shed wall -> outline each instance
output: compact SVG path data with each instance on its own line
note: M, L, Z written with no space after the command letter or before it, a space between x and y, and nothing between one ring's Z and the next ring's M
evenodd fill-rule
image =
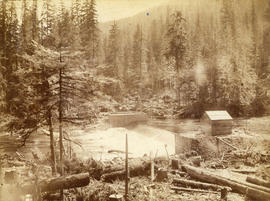
M213 136L218 135L222 135L231 134L232 130L232 120L218 120L216 121L212 121L211 124L212 130L212 134Z

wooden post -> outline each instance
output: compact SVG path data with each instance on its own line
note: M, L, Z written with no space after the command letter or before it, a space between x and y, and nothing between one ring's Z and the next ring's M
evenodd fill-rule
M154 161L152 156L152 152L150 152L150 156L151 168L151 182L155 181L154 180Z
M217 142L218 155L219 153L220 155L220 147L219 138L216 138Z
M125 200L128 201L128 135L126 132L126 154L125 169L126 173L125 182Z
M151 174L151 183L153 183L154 179L154 161L152 151L150 153L150 158L151 170L150 168ZM150 201L154 200L153 199L153 191L151 187L150 188L149 192L150 196Z

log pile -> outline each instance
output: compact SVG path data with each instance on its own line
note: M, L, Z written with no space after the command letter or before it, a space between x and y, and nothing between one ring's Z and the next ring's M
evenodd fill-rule
M204 169L191 166L187 165L183 165L182 167L192 178L205 182L229 187L231 188L233 192L237 192L238 193L243 194L253 199L258 200L270 200L270 189L263 186L261 186L254 184L242 181L232 178L227 178L214 173Z

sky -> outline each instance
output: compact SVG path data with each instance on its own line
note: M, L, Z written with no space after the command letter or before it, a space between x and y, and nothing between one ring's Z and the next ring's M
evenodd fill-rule
M153 7L155 7L169 0L97 0L97 7L99 18L101 22L109 21L127 17L132 16L140 12L145 11Z
M168 0L96 0L96 8L98 12L98 18L99 22L103 22L115 20L128 17L135 15L140 12L145 11L146 11L151 8L158 6L164 3L170 1ZM20 13L21 4L22 0L15 0L19 16L20 18L21 11ZM63 1L67 7L70 7L71 5L72 0L63 0ZM57 5L59 5L60 1L61 0L51 0ZM38 0L39 2L39 8L40 10L42 0ZM27 0L31 3L33 1L31 0Z

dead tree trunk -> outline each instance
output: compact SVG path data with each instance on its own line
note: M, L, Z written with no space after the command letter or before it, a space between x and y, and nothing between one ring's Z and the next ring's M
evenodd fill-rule
M62 177L63 173L63 141L62 124L62 111L63 113L62 104L62 67L60 67L59 72L59 109L58 107L59 113L59 139L60 155L60 174ZM61 188L60 191L61 200L64 200L63 188L62 190ZM61 51L60 53L60 63L61 61Z
M21 187L21 191L25 193L33 193L37 187L40 189L40 192L49 192L56 191L60 189L65 189L81 187L86 186L88 185L90 181L89 177L89 173L80 173L82 174L70 175L65 177L65 176L60 177L51 179L44 180L40 181L36 186L35 184L25 185Z
M56 171L56 161L55 154L54 139L53 129L52 122L52 114L50 109L49 108L47 120L49 126L50 138L50 142L51 158L52 174L55 175Z

